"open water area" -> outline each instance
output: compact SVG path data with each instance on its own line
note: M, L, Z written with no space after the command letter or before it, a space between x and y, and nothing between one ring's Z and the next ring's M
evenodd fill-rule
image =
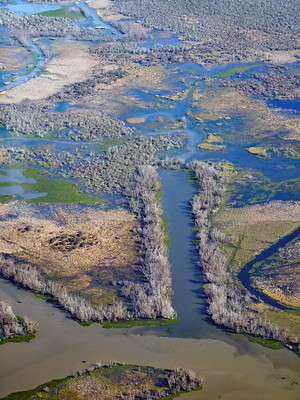
M298 400L300 395L300 364L299 357L287 349L273 350L249 342L245 336L227 333L210 322L206 309L205 296L202 289L202 276L199 268L189 204L197 189L187 181L187 174L182 171L159 170L159 175L162 182L164 218L169 220L171 243L169 258L172 266L173 304L178 314L178 323L166 327L156 326L125 329L105 329L97 323L85 328L72 320L69 315L55 306L0 278L0 298L10 299L17 315L27 315L38 322L39 330L36 338L28 343L10 343L0 346L0 397L12 392L29 389L52 379L64 377L100 360L104 362L115 360L121 362L169 368L178 366L195 371L206 378L203 391L185 394L181 398L212 400L220 399L231 400ZM258 158L246 151L246 145L231 142L224 151L210 153L196 148L205 136L195 120L186 115L191 100L190 95L179 101L165 100L161 102L156 100L165 92L146 93L137 89L133 94L143 102L154 102L152 108L130 107L120 116L123 120L134 115L145 119L145 125L137 128L144 135L158 135L170 130L156 124L158 119L174 121L186 116L187 120L185 132L188 138L185 149L169 154L187 161L193 159L219 159L231 161L237 168L248 168L263 174L274 183L299 178L299 161L291 158L277 157L266 159ZM73 142L66 137L38 138L14 137L2 129L0 146L28 147L49 146L59 152L65 150L71 152L76 150L87 156L93 149L97 154L98 142ZM176 67L172 66L171 79L177 90L185 90L188 77L190 86L205 87L206 81L202 78L221 79L229 71L245 65L241 64L213 67L209 71L197 65L184 64ZM24 190L21 183L33 183L35 179L24 177L22 168L12 169L2 167L0 173L0 195L17 194L19 200L45 195ZM56 9L56 5L30 4L17 0L15 6L18 10L32 13ZM267 106L284 108L284 112L299 113L299 103L270 101ZM143 45L150 46L160 43L177 45L177 38L172 35L169 40L155 31L153 38ZM259 63L252 65L238 77L243 80L253 71L264 72L271 66ZM218 134L234 125L235 129L242 123L238 118L214 129ZM57 103L52 111L62 112L73 106L68 103ZM95 24L105 24L93 10L89 9ZM38 74L43 60L40 53L40 60L32 73ZM14 182L12 186L1 186L6 182ZM107 32L111 34L112 27L106 24ZM205 123L209 129L216 121ZM88 8L82 1L78 5ZM237 78L236 72L229 77ZM21 79L13 84L22 84ZM273 198L280 199L280 193ZM30 42L31 49L36 45ZM287 65L292 69L296 65Z

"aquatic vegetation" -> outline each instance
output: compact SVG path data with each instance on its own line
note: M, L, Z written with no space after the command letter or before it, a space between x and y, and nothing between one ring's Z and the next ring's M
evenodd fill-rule
M40 15L46 17L55 17L73 19L77 20L84 19L88 17L89 17L88 12L85 8L85 10L80 7L74 7L62 6L62 7L55 10L50 10L38 13L37 15Z
M73 182L60 179L54 179L43 175L43 170L31 168L24 172L24 176L33 177L37 182L32 184L26 183L22 184L23 188L29 191L33 190L37 192L45 193L46 195L42 197L38 197L29 200L30 203L60 204L71 204L82 203L88 205L103 204L108 203L106 200L90 195L82 193L76 189L76 184Z
M197 146L197 147L201 149L201 150L212 151L212 152L215 151L225 150L226 148L226 146L224 145L220 145L212 144L205 142L202 143Z

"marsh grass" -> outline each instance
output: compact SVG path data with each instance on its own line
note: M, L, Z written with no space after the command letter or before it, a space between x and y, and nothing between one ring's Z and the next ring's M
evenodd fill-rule
M109 204L109 201L90 195L84 194L77 190L75 182L50 178L42 174L43 170L35 168L29 168L24 172L24 176L34 178L37 182L33 184L23 183L22 186L27 190L33 190L37 192L47 192L46 196L28 200L28 202L36 204L44 203L55 204L71 204L82 203L88 205L92 205L104 203Z

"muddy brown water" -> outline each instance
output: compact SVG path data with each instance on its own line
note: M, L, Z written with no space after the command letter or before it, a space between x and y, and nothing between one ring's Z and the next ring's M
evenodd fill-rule
M298 357L286 349L274 351L249 342L242 335L229 335L209 323L205 314L204 300L201 290L201 279L195 265L196 259L192 240L192 230L187 204L194 191L183 172L160 171L164 191L163 200L165 208L164 216L170 219L171 242L170 259L173 265L174 304L178 312L179 323L171 327L151 327L128 329L105 329L97 324L84 328L69 318L66 313L38 298L31 293L15 287L4 280L0 280L0 298L8 298L12 301L13 307L18 315L26 315L39 322L39 331L36 339L28 343L10 343L0 346L0 396L4 396L12 392L29 389L55 378L60 378L85 368L85 366L100 360L104 362L115 360L121 362L169 368L178 366L195 371L206 378L203 391L182 395L182 398L213 400L217 399L244 400L298 400L300 393L300 363Z

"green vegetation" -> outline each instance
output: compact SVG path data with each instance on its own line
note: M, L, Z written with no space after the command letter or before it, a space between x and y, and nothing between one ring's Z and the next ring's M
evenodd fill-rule
M244 334L250 342L259 344L265 347L270 348L274 350L278 350L284 348L284 344L280 342L272 340L266 339L259 337L253 336L246 334Z
M32 64L28 65L27 68L26 72L22 75L26 76L32 73L35 68L39 62L40 61L39 57L39 53L35 51L33 51L33 59Z
M33 389L26 391L13 393L4 398L4 399L9 400L24 400L29 399L36 394L46 388L52 389L65 382L71 377L69 375L68 377L60 379L56 379L46 383L40 385Z
M3 187L8 187L16 185L18 185L18 183L9 181L7 182L0 182L0 188Z
M164 243L169 250L171 246L171 240L169 226L170 223L168 219L164 218L162 218L161 228L164 236Z
M99 144L99 153L104 152L110 147L124 142L129 139L126 138L118 138L114 139L104 140Z
M104 322L100 324L105 328L130 328L136 326L150 326L154 325L163 326L167 326L175 324L178 322L178 318L170 319L159 318L155 320L139 319L137 319L125 321L121 321L114 323L108 322Z
M239 65L215 75L207 75L208 77L213 78L221 78L230 77L235 74L237 73L241 74L253 68L260 66L260 64L256 64L252 65Z
M83 203L87 205L93 205L103 203L108 201L103 199L82 193L76 189L76 185L74 182L63 180L50 178L40 174L44 172L43 170L35 168L29 168L24 172L24 176L34 178L37 182L33 184L25 183L21 185L27 190L34 190L38 192L47 192L46 196L29 200L27 202L34 203L68 204Z
M42 299L46 300L50 299L50 297L43 294L42 294L35 292L34 291L35 296Z
M28 342L35 338L36 337L36 333L27 333L29 334L22 335L12 338L8 338L0 340L0 345L2 345L9 342L15 342L19 343L22 342Z
M2 195L4 196L0 196L0 203L4 203L9 202L15 199L15 195Z
M81 10L77 13L78 12L73 12L69 11L69 6L64 6L58 9L45 11L37 14L38 15L50 17L57 17L70 19L74 19L78 20L81 19L86 18L83 11Z

